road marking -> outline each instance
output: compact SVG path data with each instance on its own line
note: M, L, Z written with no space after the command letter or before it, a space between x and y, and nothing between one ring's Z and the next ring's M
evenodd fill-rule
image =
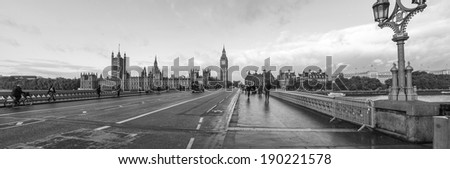
M209 94L204 96L192 99L175 104L167 107L161 108L157 110L156 110L143 114L127 119L126 119L115 123L120 124L127 122L150 115L167 109L177 106L193 101L206 97L210 96L214 94L216 94L216 92Z
M224 99L220 101L219 104L223 102L225 99Z
M275 132L358 132L357 129L350 129L340 128L342 129L336 128L331 128L317 129L305 128L301 129L291 128L272 128L246 127L229 127L228 130L235 131L256 131Z
M203 122L203 118L202 116L199 120L199 123L202 123Z
M46 121L44 120L40 120L38 121L29 123L23 124L23 122L19 122L14 125L8 127L0 128L0 130L9 129L14 128L21 127L29 125L38 123ZM16 125L18 124L20 123L20 125Z
M196 130L199 130L201 126L201 124L198 124L196 128Z
M134 137L138 135L139 134L129 134L128 137Z
M192 137L189 142L186 149L191 149L192 146L195 139L196 138Z
M217 106L218 105L215 105L208 110L205 112L208 113L209 112Z
M124 120L115 123L120 124L137 119L154 113L171 108L176 106L190 102L196 100L212 95L216 93L216 92L198 98L196 98L189 100L178 103L170 106L166 107L150 112L137 116ZM104 126L94 129L95 130L101 130L109 128L111 126Z
M93 129L97 131L102 130L109 128L111 127L109 126L104 126L100 127L95 129Z

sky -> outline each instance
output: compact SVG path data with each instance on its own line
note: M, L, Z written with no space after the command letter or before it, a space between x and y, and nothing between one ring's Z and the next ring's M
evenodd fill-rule
M325 56L333 56L333 65L349 65L343 72L388 71L397 58L397 46L392 40L393 31L388 28L380 29L373 20L372 6L375 0L187 0L0 0L0 75L34 75L53 78L58 77L75 78L82 72L90 72L101 73L103 69L111 64L111 52L117 53L119 44L121 53L125 52L130 59L132 65L144 67L153 65L154 57L158 57L159 65L172 66L175 58L180 57L180 65L187 65L190 58L194 58L196 67L218 66L223 45L225 45L230 66L237 65L241 68L248 65L263 66L264 59L270 58L272 66L293 66L295 72L300 72L309 65L315 65L325 69ZM405 50L406 59L417 70L449 69L450 45L450 2L446 0L429 0L425 11L414 16L407 28L410 38L406 43ZM414 7L409 0L402 0L406 7ZM232 79L240 79L240 73L235 72ZM391 12L395 2L391 0Z

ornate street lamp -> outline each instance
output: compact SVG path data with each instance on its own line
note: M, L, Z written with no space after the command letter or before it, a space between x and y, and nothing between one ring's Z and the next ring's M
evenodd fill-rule
M392 40L397 43L398 49L398 72L397 77L393 76L393 78L398 78L398 86L392 86L392 89L399 91L391 91L390 95L397 94L397 97L389 97L393 100L406 101L413 100L416 98L409 96L408 98L408 93L414 93L414 92L412 87L406 87L405 82L406 78L405 71L404 43L409 37L406 31L407 26L412 17L416 14L423 11L427 7L426 3L425 5L426 0L412 0L412 3L419 5L415 8L406 8L401 2L401 0L396 0L396 4L394 8L393 12L389 17L389 7L390 5L389 0L377 0L377 2L372 6L374 15L375 22L379 22L378 26L381 28L388 27L392 29L395 33Z
M389 11L390 2L387 0L383 0L381 1L377 1L373 6L374 17L376 22L381 22L387 19L388 19Z

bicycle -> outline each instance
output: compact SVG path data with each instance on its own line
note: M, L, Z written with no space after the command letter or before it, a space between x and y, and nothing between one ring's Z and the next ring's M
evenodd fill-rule
M25 92L21 94L22 96L20 100L16 101L15 97L13 96L12 95L10 99L6 99L3 104L4 104L5 107L9 106L13 107L20 106L21 104L25 106L34 104L33 103L33 100L29 92Z

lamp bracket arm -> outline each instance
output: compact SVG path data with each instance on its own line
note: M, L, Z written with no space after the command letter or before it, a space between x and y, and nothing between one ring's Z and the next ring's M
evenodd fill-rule
M418 13L423 11L427 6L426 4L419 5L415 8L408 8L404 6L401 2L401 0L396 0L396 4L394 10L388 19L383 22L381 22L378 26L382 28L387 27L391 28L395 33L395 34L402 35L406 33L406 29L408 24L412 18L412 17Z
M380 23L378 26L381 28L389 27L390 28L394 31L395 34L400 34L401 32L399 26L399 25L394 22L382 22L384 23Z
M415 10L415 8L408 8L403 5L401 1L402 0L396 0L396 9L398 6L399 9L406 12L410 12Z
M409 12L402 20L400 24L401 28L400 27L400 31L405 32L406 32L406 30L407 26L412 18L412 17L421 12L423 12L423 11L426 7L425 3L424 5L421 5L411 11L407 11Z

